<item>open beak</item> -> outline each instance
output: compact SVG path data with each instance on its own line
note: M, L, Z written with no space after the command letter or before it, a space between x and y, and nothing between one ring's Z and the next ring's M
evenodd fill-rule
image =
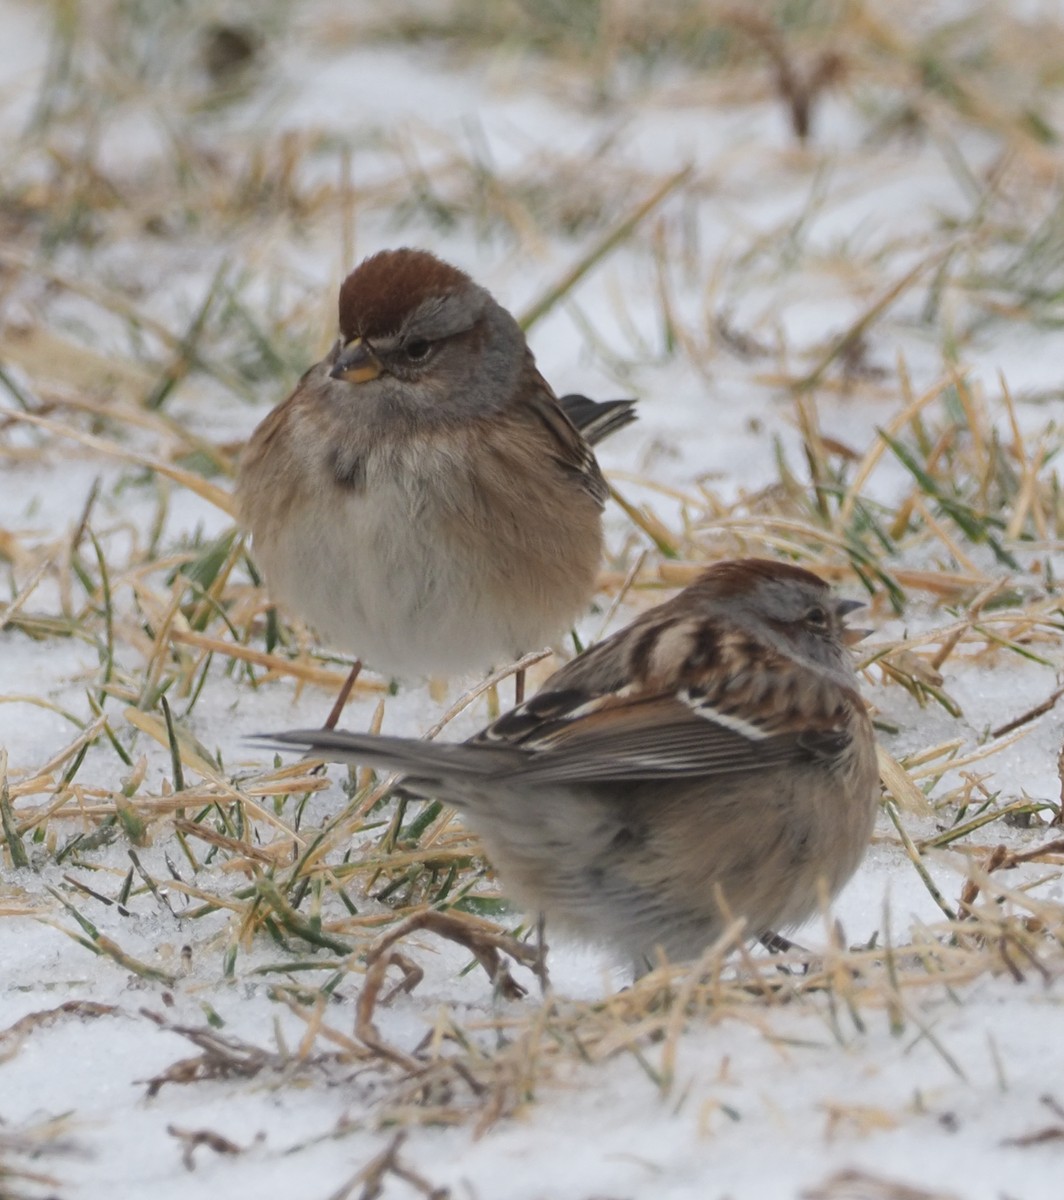
M377 378L382 372L382 365L369 346L360 338L356 337L344 346L330 371L330 377L354 383L366 382Z
M842 631L842 641L848 646L855 645L873 632L872 629L844 627ZM837 617L842 618L853 612L866 607L865 601L849 599L844 599L837 602L835 606Z

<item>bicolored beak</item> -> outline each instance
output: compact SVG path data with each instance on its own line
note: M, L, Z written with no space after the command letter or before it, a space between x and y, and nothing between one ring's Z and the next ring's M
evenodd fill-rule
M841 635L844 643L848 646L855 645L873 632L872 629L844 627ZM866 607L865 601L849 599L836 601L835 610L838 617L843 618L853 612Z
M354 383L363 383L377 378L383 370L381 362L362 338L356 337L347 343L342 349L330 372L330 377Z

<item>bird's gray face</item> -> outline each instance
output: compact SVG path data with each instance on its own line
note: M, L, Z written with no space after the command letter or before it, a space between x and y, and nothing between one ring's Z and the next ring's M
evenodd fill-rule
M751 594L748 611L762 622L771 635L781 641L790 653L852 680L854 669L848 647L867 635L868 630L848 628L845 622L846 615L864 606L862 602L838 597L827 585L818 580L798 581L791 579L782 580L760 579Z
M365 311L349 315L356 332L336 345L329 368L330 377L345 387L337 396L368 411L384 405L392 418L403 415L419 423L466 420L504 407L516 391L526 352L524 338L514 319L484 290L471 282L444 294L424 296L401 311L393 329L383 329L370 297Z

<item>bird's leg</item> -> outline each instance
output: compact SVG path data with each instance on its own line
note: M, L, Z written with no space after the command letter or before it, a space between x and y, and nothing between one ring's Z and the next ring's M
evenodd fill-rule
M774 932L770 931L760 934L759 943L772 954L786 953L799 947L784 936Z
M550 990L550 979L546 961L548 946L545 940L546 917L542 911L537 914L536 933L536 957L532 969L533 973L538 979L542 995L546 996Z
M633 984L637 982L652 971L658 964L652 961L649 955L642 954L635 957L632 961L632 980Z
M356 659L334 703L324 724L323 728L327 730L335 729L337 723L354 687L362 668L362 663L360 659Z
M812 956L810 951L782 935L772 931L767 931L759 936L758 941L771 955L784 954L796 951L807 956L807 960L803 963L798 963L793 967L786 964L777 964L775 968L783 974L807 976L817 962Z
M514 678L515 682L514 688L515 706L519 706L523 703L525 695L526 672L523 668L515 672Z

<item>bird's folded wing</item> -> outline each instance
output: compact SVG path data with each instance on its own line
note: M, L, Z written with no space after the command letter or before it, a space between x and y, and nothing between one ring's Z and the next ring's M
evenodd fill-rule
M543 425L550 436L552 457L566 473L591 495L601 507L608 496L608 487L588 443L557 402L546 382L539 376L542 387L531 392L526 402L526 411Z
M848 747L856 695L831 684L823 684L812 672L807 693L797 697L784 684L762 679L757 689L761 704L754 710L743 705L740 695L688 689L676 695L608 696L578 703L571 692L573 705L567 716L557 711L534 731L524 730L518 744L532 753L508 767L527 782L548 783L710 776L834 758Z

